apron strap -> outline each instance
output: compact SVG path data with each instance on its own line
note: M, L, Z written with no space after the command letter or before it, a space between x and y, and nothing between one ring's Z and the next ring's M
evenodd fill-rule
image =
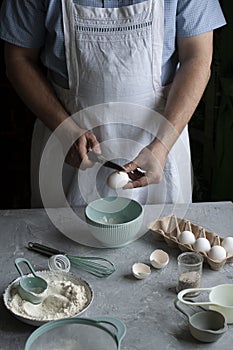
M78 93L79 85L79 70L78 63L72 52L75 52L76 49L75 44L75 25L73 11L73 0L62 0L62 6L63 26L65 43L66 43L65 47L66 61L68 73L69 81L69 88L71 89L75 89ZM75 67L75 70L76 74L71 74L71 67ZM69 15L72 14L71 16Z
M156 93L161 90L162 82L158 82L158 77L162 77L162 57L163 53L164 31L164 0L152 0L152 53L153 75L153 81L154 89L155 93ZM155 15L159 13L161 15ZM158 64L159 61L161 64Z

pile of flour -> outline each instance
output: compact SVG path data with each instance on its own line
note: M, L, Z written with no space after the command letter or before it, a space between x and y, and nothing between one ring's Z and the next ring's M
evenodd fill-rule
M86 289L83 285L79 285L67 280L63 274L53 274L49 273L42 276L48 283L48 287L46 295L41 304L33 304L27 301L21 299L17 291L17 288L12 288L10 297L8 304L12 312L21 316L40 321L45 321L54 320L66 317L71 317L82 311L85 307L88 301Z

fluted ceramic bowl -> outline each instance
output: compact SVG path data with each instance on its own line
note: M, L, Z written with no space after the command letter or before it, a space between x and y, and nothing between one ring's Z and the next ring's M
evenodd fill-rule
M104 197L106 198L101 198L89 203L85 209L85 216L87 224L92 235L105 247L111 248L122 247L137 239L139 231L142 225L144 211L142 205L136 201L125 197Z

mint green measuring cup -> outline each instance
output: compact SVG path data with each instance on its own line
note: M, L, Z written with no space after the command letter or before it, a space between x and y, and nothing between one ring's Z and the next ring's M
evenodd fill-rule
M28 301L33 304L38 304L42 302L46 294L47 288L48 286L46 281L42 278L36 275L36 273L33 268L31 264L27 259L21 258L16 258L15 261L15 265L18 271L21 276L20 281L19 279L18 293L22 299ZM27 265L30 270L32 274L33 275L24 275L19 265L21 263L23 263Z

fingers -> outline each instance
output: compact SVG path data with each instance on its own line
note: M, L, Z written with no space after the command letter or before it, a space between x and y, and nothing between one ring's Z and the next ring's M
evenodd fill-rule
M127 173L128 173L137 169L138 167L137 163L134 161L132 161L124 165L124 168Z
M94 134L90 132L89 131L86 135L87 140L88 144L87 150L89 151L87 152L92 151L98 154L101 154L101 150L100 145Z
M66 163L74 167L80 168L80 169L84 170L93 166L94 164L93 162L88 159L88 157L87 153L92 150L97 154L101 154L100 144L93 133L88 131L83 131L82 135L77 139L70 149L65 159Z
M144 176L139 179L134 181L130 181L122 188L125 189L131 189L140 187L144 187L149 185L149 180L147 176Z
M90 132L86 132L80 139L79 144L79 151L81 159L80 169L84 170L93 166L94 164L88 157L88 152L93 151L98 154L101 154L101 150L100 145L94 134Z
M134 188L147 186L151 184L159 184L162 180L162 172L158 171L159 172L153 171L155 172L149 171L139 178L136 178L136 180L131 181L126 184L123 188L124 189L132 189Z
M138 187L143 187L148 185L149 184L149 180L148 176L145 175L147 174L138 170L138 165L135 158L135 160L134 160L130 162L125 165L124 166L125 171L127 172L129 177L131 181L130 181L122 188L125 189L130 189Z
M132 188L148 186L150 184L157 184L162 181L164 164L163 163L159 156L155 156L150 149L146 147L146 148L142 149L138 155L131 162L127 163L124 167L128 175L131 180L129 183L124 186L124 189L132 189ZM142 173L140 175L140 169L143 169Z
M77 167L77 169L80 165L80 159L77 155L77 151L75 145L72 145L65 158L65 162L71 166L73 167Z

